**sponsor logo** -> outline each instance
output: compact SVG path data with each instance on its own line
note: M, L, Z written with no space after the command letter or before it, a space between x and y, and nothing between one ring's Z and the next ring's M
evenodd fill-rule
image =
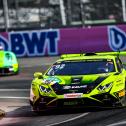
M54 77L49 77L45 79L44 78L43 82L48 84L51 83L52 85L56 83L60 83L62 81L58 78Z
M126 33L122 30L119 28L115 26L109 26L108 29L109 45L110 47L113 51L117 51L126 49Z
M81 83L81 79L83 78L72 78L72 84L80 84Z
M64 94L64 98L81 98L83 93L71 93L69 94Z
M57 55L58 53L58 48L59 34L59 30L44 30L40 31L32 31L26 32L28 31L20 32L14 32L6 33L7 35L6 37L1 34L0 37L0 45L2 45L3 46L5 50L9 50L13 52L18 56L42 56L47 54L48 55Z
M70 102L64 102L64 105L69 105L67 106L72 105L77 105L79 103L76 101L70 101L72 102L68 101Z
M73 86L63 86L63 89L78 89L83 88L87 88L87 85L82 85L80 86L76 85L78 86L71 85Z

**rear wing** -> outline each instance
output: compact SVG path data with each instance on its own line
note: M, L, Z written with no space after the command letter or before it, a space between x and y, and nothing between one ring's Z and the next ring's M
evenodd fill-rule
M61 57L61 59L73 57L77 57L88 56L94 56L92 55L96 56L97 55L101 56L104 55L102 56L108 55L119 56L117 57L122 56L126 56L126 51L122 51L118 52L100 52L96 53L98 52L94 53L87 53L73 54L65 54L61 55L60 59Z
M126 51L121 51L117 52L104 52L96 53L96 55L107 55L120 56L126 56Z

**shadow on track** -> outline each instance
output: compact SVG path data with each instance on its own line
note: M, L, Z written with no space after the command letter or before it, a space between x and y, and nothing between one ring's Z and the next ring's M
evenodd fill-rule
M19 108L18 108L13 111L7 112L5 116L6 118L11 117L11 118L16 117L29 117L42 116L59 115L76 114L80 113L93 112L98 112L110 110L116 109L118 108L112 108L114 109L110 108L95 108L97 107L93 108L73 108L67 109L69 108L65 109L66 108L60 109L53 109L45 111L42 111L38 113L36 113L32 111L30 106L23 106Z
M119 115L123 111L124 111L123 109L119 109L115 110L111 109L95 108L72 109L65 109L49 110L45 112L41 112L41 114L34 113L31 109L30 106L23 106L19 108L18 108L13 111L8 112L5 116L5 120L8 120L8 123L4 125L0 125L1 126L29 126L29 125L33 126L37 125L38 126L47 126L49 124L54 124L58 122L61 122L65 120L70 119L79 115L82 115L84 113L89 113L89 114L85 116L78 119L74 121L67 122L64 124L61 126L66 126L65 124L69 123L67 124L70 126L77 126L81 126L86 123L86 124L91 123L91 119L94 125L94 121L98 123L99 119L109 119L111 117ZM82 125L77 125L81 122L84 122L80 124ZM76 121L77 121L76 125L75 124ZM122 116L125 117L125 115Z

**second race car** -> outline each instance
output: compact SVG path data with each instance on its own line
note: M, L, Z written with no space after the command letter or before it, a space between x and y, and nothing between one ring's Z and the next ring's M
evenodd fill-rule
M2 49L0 49L0 75L4 75L17 74L19 70L19 67L18 62L16 56L13 52L9 51L5 51Z

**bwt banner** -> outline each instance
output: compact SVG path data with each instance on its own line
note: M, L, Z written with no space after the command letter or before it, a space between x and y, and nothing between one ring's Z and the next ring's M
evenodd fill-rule
M57 30L49 31L49 30L47 31L33 31L25 32L27 31L21 32L13 32L5 33L1 33L0 38L0 44L3 45L4 49L7 50L13 51L16 55L21 57L22 56L43 56L48 54L49 55L57 55L58 53L58 45L59 35L59 31Z
M116 26L100 26L89 28L67 28L63 29L45 30L28 31L14 32L8 32L0 33L0 45L2 45L3 46L5 50L9 50L14 52L18 57L31 56L45 56L49 55L49 56L62 54L67 53L77 53L92 52L109 51L126 50L126 25L120 25Z

